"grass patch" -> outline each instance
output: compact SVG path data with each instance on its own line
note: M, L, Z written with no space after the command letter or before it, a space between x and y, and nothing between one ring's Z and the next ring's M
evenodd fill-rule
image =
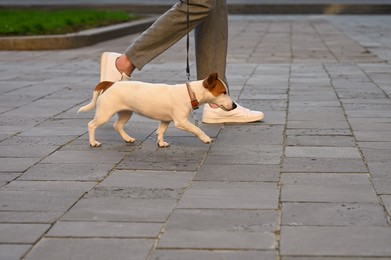
M79 10L75 9L69 10L49 10L21 9L0 9L0 36L11 36L34 35L62 34L67 33L119 23L138 19L137 15L129 14L124 11L89 10Z

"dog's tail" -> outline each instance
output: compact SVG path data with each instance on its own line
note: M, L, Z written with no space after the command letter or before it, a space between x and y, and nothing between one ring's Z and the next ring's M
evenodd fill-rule
M114 84L114 82L106 81L102 81L104 82L100 82L96 87L93 93L92 99L90 103L80 108L77 113L82 112L90 111L96 107L96 103L99 96L100 95L104 92L110 87Z

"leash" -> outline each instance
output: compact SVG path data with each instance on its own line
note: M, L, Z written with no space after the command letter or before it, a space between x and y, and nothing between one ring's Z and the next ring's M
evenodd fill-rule
M190 43L189 34L190 30L189 11L189 0L186 1L187 7L187 15L186 13L187 19L187 30L186 49L186 79L187 77L186 85L191 102L192 108L192 115L194 119L195 123L195 124L198 128L198 121L195 110L199 109L199 104L193 91L191 88L190 83L190 74L189 55L189 49Z

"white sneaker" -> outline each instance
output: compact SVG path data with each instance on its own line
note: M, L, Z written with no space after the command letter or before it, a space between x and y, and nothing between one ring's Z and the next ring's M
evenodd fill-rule
M122 73L117 69L116 65L116 61L121 55L121 54L113 52L104 52L101 57L100 72L100 81L109 81L114 82L122 80L131 80L131 78L124 73Z
M215 123L248 123L253 122L260 121L264 118L264 114L259 111L253 111L245 108L237 104L236 108L230 111L225 111L219 108L214 109L208 105L204 106L202 121L204 123L212 124Z

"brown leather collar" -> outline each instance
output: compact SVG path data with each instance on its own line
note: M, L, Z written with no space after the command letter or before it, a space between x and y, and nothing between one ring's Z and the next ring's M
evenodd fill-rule
M196 98L195 94L191 88L190 84L187 80L186 85L188 92L191 102L192 109L195 110L199 108L199 103L197 99Z

